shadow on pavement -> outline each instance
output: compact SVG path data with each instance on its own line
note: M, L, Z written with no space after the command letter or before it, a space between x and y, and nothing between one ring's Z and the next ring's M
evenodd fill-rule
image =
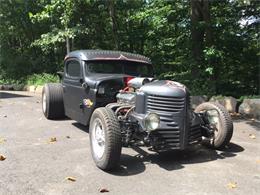
M141 173L145 171L145 165L147 160L145 159L140 158L139 155L133 156L127 155L129 154L123 154L122 152L120 160L120 167L112 171L107 172L113 175L120 176L125 176L136 175Z
M155 164L164 169L168 171L178 170L184 168L186 164L194 164L208 162L220 159L230 158L231 157L235 157L239 152L243 152L244 148L234 143L230 143L228 147L223 150L218 150L210 149L202 145L196 145L191 147L184 151L171 151L158 154L159 153L149 153L145 151L141 152L134 156L122 153L120 161L120 167L112 171L109 171L110 174L118 176L127 176L139 174L145 171L146 167L146 164ZM89 134L89 127L73 121L72 125L85 132Z
M229 157L234 157L240 152L244 151L244 148L234 143L230 143L229 147L224 150L220 151L213 150L200 145L194 146L184 151L171 151L159 154L155 153L155 154L147 154L145 157L141 155L131 156L126 154L122 154L119 168L108 173L119 176L126 176L139 174L145 171L146 167L144 166L147 164L155 164L164 169L168 171L171 171L180 169L185 168L185 165L190 164L194 164L208 162L220 159L231 158Z
M258 120L253 119L253 120L247 117L241 117L239 118L233 118L231 119L235 122L247 122L245 123L251 126L251 127L258 131L260 131L260 121Z
M77 122L73 122L72 125L83 131L87 133L89 133L89 126L85 126Z
M248 121L245 123L253 127L255 130L260 131L260 122L258 121Z
M33 97L31 96L23 95L11 93L5 92L0 92L0 99L13 98L29 97Z

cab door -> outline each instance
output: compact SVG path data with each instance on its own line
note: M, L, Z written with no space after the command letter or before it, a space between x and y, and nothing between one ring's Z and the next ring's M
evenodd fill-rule
M86 124L86 114L84 110L82 105L83 101L84 98L88 97L88 93L82 85L84 83L83 70L83 63L76 59L72 58L67 60L66 59L65 66L63 84L63 95L65 111L66 116L83 124Z

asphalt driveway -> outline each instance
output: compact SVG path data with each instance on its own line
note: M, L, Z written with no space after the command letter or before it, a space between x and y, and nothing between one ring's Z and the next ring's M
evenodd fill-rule
M202 194L234 194L249 195L260 194L260 122L256 121L239 119L234 121L234 134L231 145L224 151L217 151L208 149L202 146L196 146L184 152L173 152L160 156L154 153L144 157L131 149L125 147L121 159L121 167L110 173L103 172L94 165L90 153L88 129L72 120L49 121L44 118L41 109L40 96L26 92L14 92L0 91L0 154L7 159L0 161L0 195L17 194L45 194L49 195L70 194L80 195L85 194L100 194L100 190L108 190L107 194ZM67 178L71 177L77 181L71 181Z

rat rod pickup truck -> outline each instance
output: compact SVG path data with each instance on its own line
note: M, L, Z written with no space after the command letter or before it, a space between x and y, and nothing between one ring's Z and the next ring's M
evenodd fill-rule
M144 146L158 153L170 150L183 150L193 144L205 143L209 146L216 149L223 148L229 143L233 133L233 123L228 113L224 107L218 104L207 102L200 105L194 110L191 109L190 102L190 95L188 89L183 85L177 82L168 80L159 80L155 79L152 65L149 58L139 55L117 51L89 50L80 50L69 53L65 58L64 73L60 73L61 83L49 83L44 86L42 93L42 107L45 117L49 119L60 119L66 116L84 125L89 125L90 144L93 160L99 169L108 170L115 168L120 162L121 148L130 146L137 147Z

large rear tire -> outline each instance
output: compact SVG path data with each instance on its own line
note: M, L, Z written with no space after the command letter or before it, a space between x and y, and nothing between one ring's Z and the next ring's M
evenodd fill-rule
M108 108L102 107L96 109L93 113L90 122L90 129L89 136L90 134L91 151L93 159L97 167L101 168L100 169L108 171L114 168L119 164L121 153L122 144L121 141L121 132L119 123L117 118L112 110Z
M61 119L65 117L64 110L63 93L63 89L61 84L59 83L47 83L49 84L45 84L43 89L42 92L42 109L44 114L47 119Z
M211 140L206 140L205 144L216 149L221 149L225 148L226 145L228 145L232 137L233 133L233 123L231 118L227 110L221 105L217 103L210 102L206 102L201 104L195 109L195 112L199 113L200 112L205 112L205 116L206 116L210 124L210 126L213 126L215 130L214 131L214 136Z

